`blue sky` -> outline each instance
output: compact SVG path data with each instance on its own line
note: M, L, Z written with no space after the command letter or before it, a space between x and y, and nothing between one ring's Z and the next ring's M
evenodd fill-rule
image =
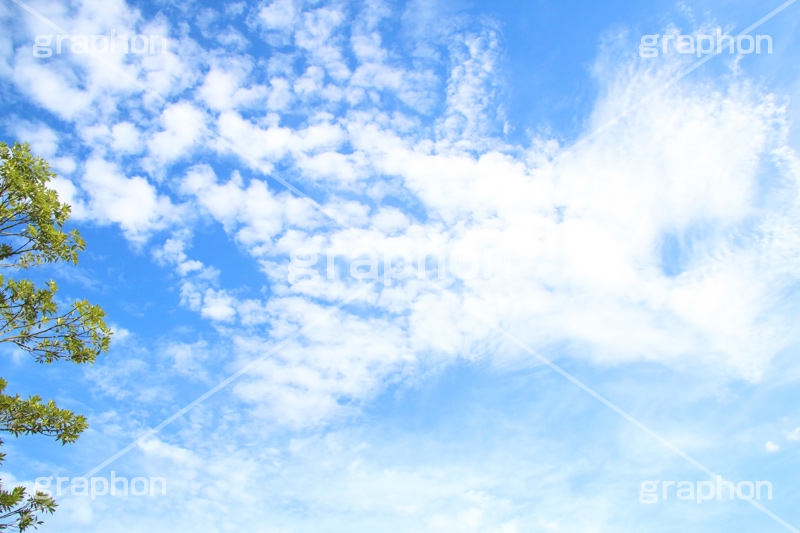
M53 183L88 243L78 266L50 266L25 275L57 281L64 301L84 297L104 307L115 334L110 352L90 367L39 364L7 347L2 350L2 375L13 393L41 395L88 417L90 428L68 448L34 436L5 440L2 482L33 485L41 477L164 477L167 495L64 495L39 531L254 531L263 532L798 531L800 425L797 315L800 266L798 8L795 2L519 2L278 0L240 3L8 0L0 3L0 140L28 142L60 175ZM772 50L701 55L661 46L664 37L736 34L761 21L749 34L769 37ZM677 483L699 488L715 474L734 483L769 482L772 499L679 500ZM144 53L100 50L103 35L131 43L167 43ZM639 46L648 34L660 38L656 57L642 57ZM658 502L643 503L643 484L658 480ZM80 36L97 45L93 53L81 53Z

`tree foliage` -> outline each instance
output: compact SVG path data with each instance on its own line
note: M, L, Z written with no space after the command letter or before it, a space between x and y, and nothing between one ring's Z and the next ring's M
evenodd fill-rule
M70 206L59 201L57 193L47 186L54 175L46 161L31 154L27 144L16 144L12 147L0 142L0 267L17 271L60 261L76 264L85 244L77 230L65 232L64 227L70 215ZM32 355L37 362L49 364L60 359L79 363L92 363L100 353L107 351L112 333L104 321L105 313L101 308L84 300L76 301L65 310L60 310L56 299L57 285L51 280L40 289L30 280L0 275L0 343L9 343ZM86 418L33 395L26 399L5 394L6 382L0 378L0 429L14 436L38 434L53 437L63 444L73 443L87 426ZM56 505L52 498L42 493L29 495L22 486L5 491L0 482L0 530L23 531L42 523L37 517L39 513L52 513ZM4 454L0 453L0 464L5 459Z

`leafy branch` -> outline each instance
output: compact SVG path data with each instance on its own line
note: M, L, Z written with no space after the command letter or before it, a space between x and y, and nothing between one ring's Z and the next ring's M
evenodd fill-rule
M79 251L85 249L85 243L76 229L65 233L64 226L71 213L70 206L59 202L57 193L46 185L55 176L46 161L31 154L27 144L15 144L12 148L0 141L0 267L22 269L60 261L77 264ZM76 301L65 311L60 311L55 299L58 286L51 280L39 289L31 280L0 277L0 343L9 343L30 354L40 363L68 360L77 363L93 363L100 354L108 350L111 332L104 321L105 311L83 299ZM22 397L3 394L8 383L0 378L0 429L14 436L39 434L52 437L64 444L73 443L88 426L86 419L66 409L59 409L54 401L43 402L39 396ZM53 512L57 504L52 498L40 492L32 496L21 486L5 491L0 482L0 530L9 529L19 531L42 524L37 514ZM4 454L0 453L0 463L5 459Z

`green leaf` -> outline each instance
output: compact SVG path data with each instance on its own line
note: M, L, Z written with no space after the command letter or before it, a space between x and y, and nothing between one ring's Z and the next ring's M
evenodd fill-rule
M64 226L70 215L70 206L59 202L57 193L46 185L55 176L46 161L32 155L27 144L15 144L12 148L0 141L0 267L21 269L61 261L77 264L79 251L85 250L85 243L76 229L65 234ZM60 310L56 302L57 285L52 279L42 288L37 288L31 280L8 278L0 275L0 343L10 343L31 354L38 362L50 364L55 361L68 360L77 363L93 363L98 355L108 350L111 336L110 328L104 322L105 313L100 307L83 300L75 301L67 310ZM25 398L3 394L8 384L0 377L0 429L16 437L20 435L43 435L52 437L63 444L73 443L88 426L86 419L35 395ZM23 487L16 487L9 491L3 489L0 482L0 530L23 531L42 523L36 516L41 513L52 513L56 506L53 499L41 493L27 495ZM4 454L0 453L0 464L5 459Z

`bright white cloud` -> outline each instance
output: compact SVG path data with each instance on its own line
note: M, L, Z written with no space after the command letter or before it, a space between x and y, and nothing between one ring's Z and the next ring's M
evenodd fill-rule
M42 123L34 123L26 120L16 119L10 126L11 131L14 136L19 142L28 143L34 155L50 160L53 158L58 150L59 144L58 136L54 130Z
M155 187L141 176L125 177L115 164L96 157L86 162L81 182L89 197L87 212L88 216L102 223L117 223L128 237L135 241L143 241L152 231L165 227L176 215L176 208L167 197L159 195Z
M171 161L186 155L191 147L203 136L203 129L205 125L205 118L201 111L191 104L185 102L171 105L164 110L161 118L162 130L155 134L147 143L151 154L159 161Z
M112 140L111 146L116 150L126 153L134 153L140 151L142 147L138 131L135 125L129 122L121 122L114 125L111 130Z

